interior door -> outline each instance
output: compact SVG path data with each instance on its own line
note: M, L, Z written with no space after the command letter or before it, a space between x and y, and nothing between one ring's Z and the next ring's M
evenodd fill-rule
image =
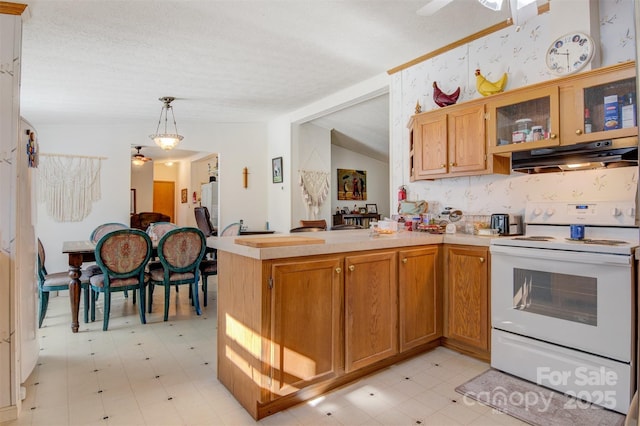
M175 215L175 182L171 181L153 181L153 211L165 214L170 217L170 222L175 223L174 213Z

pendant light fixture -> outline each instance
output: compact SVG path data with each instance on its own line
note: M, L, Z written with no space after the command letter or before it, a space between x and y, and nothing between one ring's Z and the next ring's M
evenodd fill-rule
M184 137L178 134L176 122L171 103L176 98L172 97L162 97L158 99L163 103L157 128L156 133L149 136L160 147L165 150L173 149ZM173 119L174 133L168 133L167 128L169 110L170 111ZM160 133L162 122L164 116L164 132Z

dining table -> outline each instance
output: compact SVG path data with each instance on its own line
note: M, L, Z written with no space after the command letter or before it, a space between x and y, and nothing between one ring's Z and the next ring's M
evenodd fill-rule
M83 263L95 261L95 252L96 244L88 240L81 240L77 241L63 241L62 253L68 255L69 273L70 280L69 285L69 293L71 312L71 329L73 333L77 333L79 329L79 311L81 292L81 287L80 278ZM154 241L152 249L152 257L157 256L157 242Z
M69 273L70 280L69 287L69 294L72 318L71 327L73 333L77 333L79 329L79 309L81 293L81 284L79 279L81 275L81 268L83 263L95 261L95 250L96 244L87 239L80 241L63 241L62 252L68 255Z
M95 252L96 244L88 240L80 240L76 241L63 241L62 253L68 255L69 273L70 280L69 285L69 293L71 313L71 329L73 333L77 333L79 329L79 310L81 294L81 284L79 279L81 275L82 267L83 263L95 261ZM157 257L157 241L153 241L152 253L152 257Z

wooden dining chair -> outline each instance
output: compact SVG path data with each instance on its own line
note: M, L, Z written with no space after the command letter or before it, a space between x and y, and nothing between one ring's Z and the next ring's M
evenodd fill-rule
M300 220L300 226L303 227L314 227L323 228L323 230L327 230L327 225L326 220L322 219L320 220Z
M138 309L141 323L146 324L145 309L145 288L148 281L148 276L144 271L151 256L152 244L148 235L143 231L136 229L123 229L110 232L100 239L95 250L96 261L102 273L91 277L90 282L91 289L98 293L104 293L104 310L103 331L108 330L111 302L111 293L130 290L138 292ZM91 320L95 320L95 310L96 298L91 297Z
M38 237L38 251L37 260L38 282L39 303L38 316L38 327L41 328L47 311L50 292L68 290L70 281L69 271L50 273L46 270L45 263L46 258L44 246ZM84 312L84 322L88 324L90 301L89 280L90 276L86 270L82 270L79 278L83 294Z
M205 252L206 243L204 233L197 228L191 227L181 227L168 232L159 240L157 252L162 267L157 269L150 269L149 304L148 308L151 313L154 287L159 286L164 286L164 321L168 320L170 293L171 286L178 285L189 285L192 296L192 302L198 316L201 312L198 295L199 267Z
M301 227L297 227L290 229L289 233L308 232L316 232L325 231L326 229L321 227L305 226L299 226Z
M207 306L208 284L208 279L210 276L217 275L218 266L216 256L212 259L203 259L200 264L200 272L202 279L202 287L204 300L203 303L205 307ZM220 236L240 235L241 225L238 221L238 223L233 223L224 228Z

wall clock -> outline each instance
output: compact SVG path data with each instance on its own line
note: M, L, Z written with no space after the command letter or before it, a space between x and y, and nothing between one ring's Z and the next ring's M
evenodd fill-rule
M593 39L587 34L580 32L572 32L559 37L552 42L548 49L545 57L547 67L551 73L562 76L572 74L582 69L592 60L595 50L595 45Z

